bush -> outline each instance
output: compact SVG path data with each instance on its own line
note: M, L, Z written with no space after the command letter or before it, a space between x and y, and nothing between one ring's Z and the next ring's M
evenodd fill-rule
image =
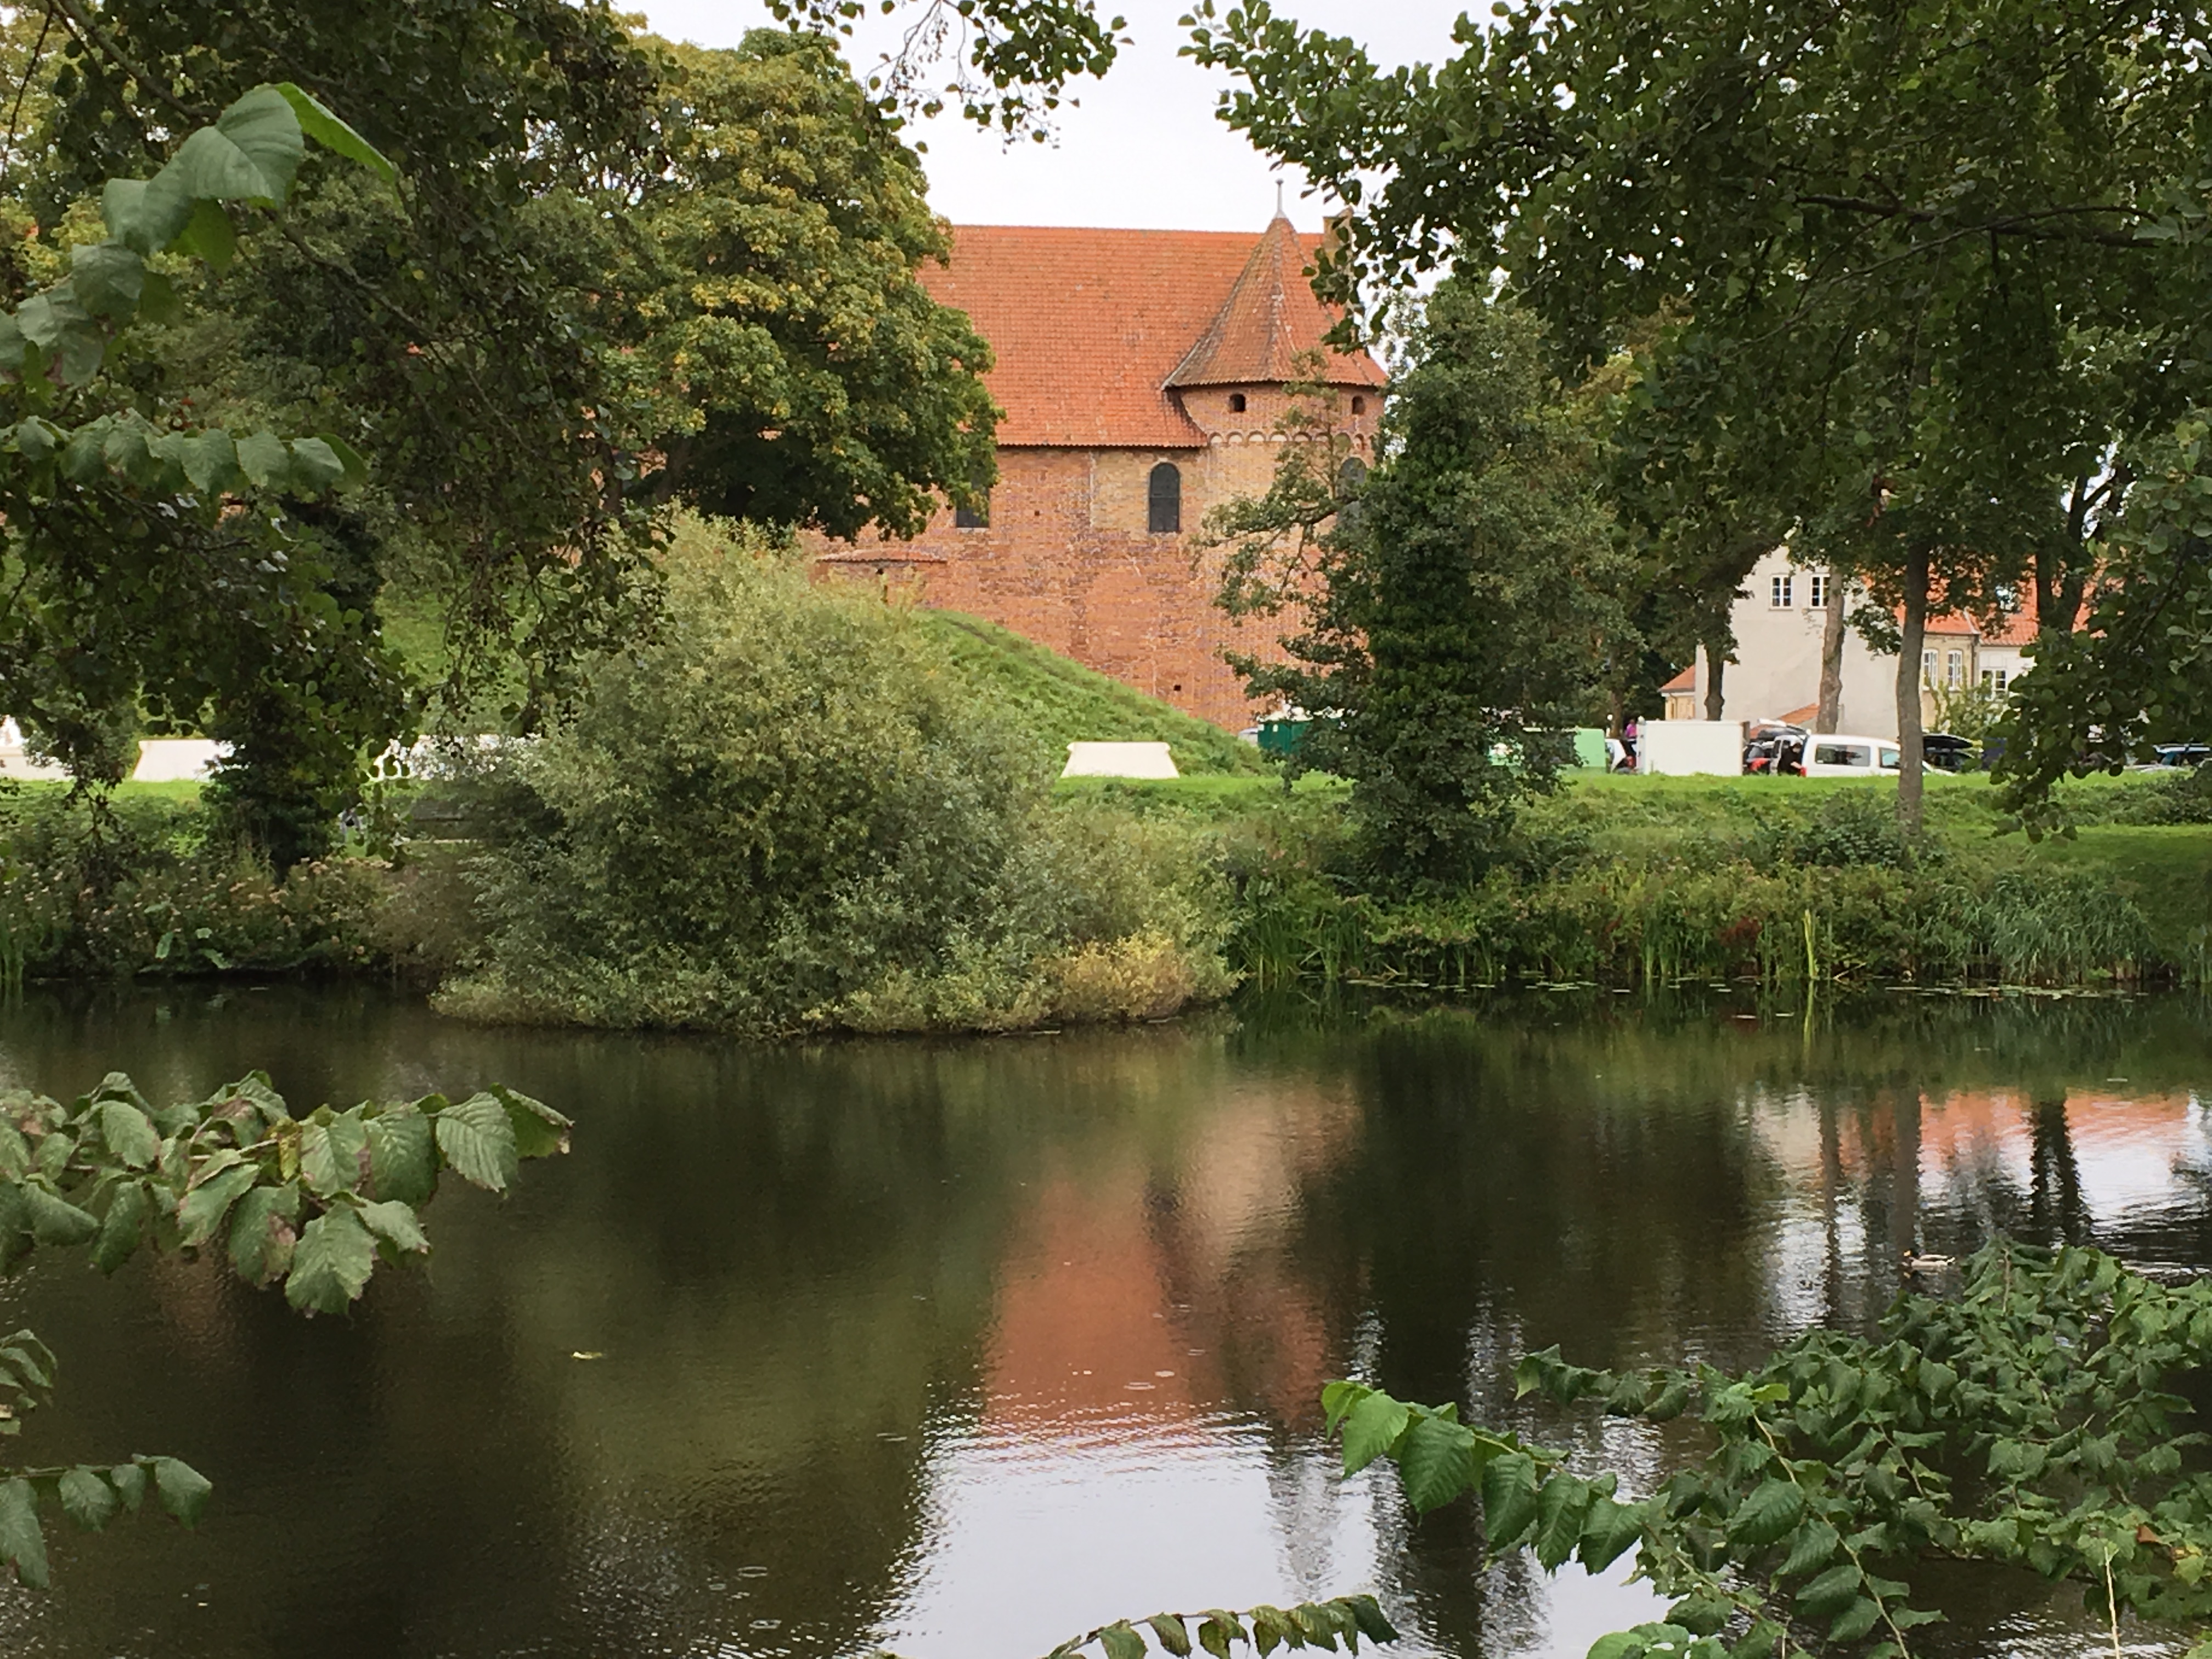
M811 586L793 562L695 523L671 551L668 604L657 636L598 665L588 700L509 768L524 794L481 869L488 939L482 969L441 994L442 1010L477 1018L779 1034L810 1030L988 1029L1037 1024L1070 1005L1062 958L1091 946L1120 948L1132 984L1115 1012L1158 1008L1171 981L1190 996L1224 988L1197 871L1155 872L1177 832L1054 814L1047 799L1054 760L980 702L907 612L866 592ZM1179 981L1156 970L1139 996L1140 934L1189 954ZM1084 994L1103 1007L1091 971Z

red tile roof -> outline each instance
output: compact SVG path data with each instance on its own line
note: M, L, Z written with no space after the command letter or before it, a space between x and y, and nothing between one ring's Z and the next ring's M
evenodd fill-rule
M1247 234L956 226L949 265L923 268L921 282L936 300L965 312L997 355L986 382L1006 414L997 432L1001 447L1203 447L1206 434L1182 410L1170 385L1267 384L1294 377L1294 357L1316 348L1335 319L1316 298L1303 273L1311 251L1286 219L1277 219L1257 240ZM1330 383L1370 388L1383 385L1382 370L1365 353L1329 355Z
M1686 668L1660 688L1662 694L1668 693L1694 692L1697 685L1696 672L1694 665Z

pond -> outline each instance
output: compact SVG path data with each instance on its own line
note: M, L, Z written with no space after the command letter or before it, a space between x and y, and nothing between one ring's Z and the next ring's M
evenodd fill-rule
M2198 1002L1892 997L1817 1012L1573 994L1353 1019L1296 1006L1127 1031L767 1050L702 1040L485 1031L441 1022L410 999L356 988L239 988L32 997L0 1013L0 1082L70 1094L118 1066L158 1097L190 1097L260 1065L295 1107L509 1081L577 1120L574 1155L532 1166L508 1201L450 1187L426 1214L437 1253L428 1273L386 1271L351 1319L304 1321L204 1264L136 1262L106 1283L76 1258L46 1260L0 1289L0 1322L34 1326L62 1355L62 1395L20 1443L40 1462L154 1450L186 1457L217 1483L197 1532L145 1516L92 1540L58 1528L52 1593L0 1592L0 1650L43 1656L863 1655L884 1647L912 1659L1026 1659L1119 1615L1376 1590L1418 1654L1579 1656L1596 1635L1650 1615L1633 1587L1483 1566L1464 1514L1411 1519L1387 1469L1341 1481L1320 1433L1319 1389L1348 1371L1650 1474L1667 1450L1644 1426L1533 1416L1511 1401L1511 1361L1554 1341L1585 1363L1747 1362L1808 1322L1867 1322L1893 1295L1902 1249L1966 1249L1993 1231L2092 1241L2146 1265L2212 1265L2212 1043ZM1955 1655L2082 1651L2087 1627L2069 1604L2008 1582L1964 1591L1930 1648Z

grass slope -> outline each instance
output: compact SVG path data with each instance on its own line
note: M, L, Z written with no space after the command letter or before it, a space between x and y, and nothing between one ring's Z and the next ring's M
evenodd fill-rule
M1273 770L1255 749L1234 735L981 619L955 612L924 609L915 613L916 622L973 687L980 697L1004 707L1021 726L1061 750L1068 741L1167 740L1179 770L1188 775L1268 775Z

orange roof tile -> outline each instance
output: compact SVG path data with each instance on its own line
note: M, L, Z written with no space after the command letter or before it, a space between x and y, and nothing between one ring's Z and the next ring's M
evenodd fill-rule
M1203 447L1206 434L1183 411L1171 385L1262 384L1292 377L1291 359L1317 347L1334 319L1302 275L1310 250L1285 218L1261 234L955 226L950 264L921 270L922 283L938 301L963 311L993 346L997 363L985 379L1006 415L996 434L1001 447ZM1381 368L1364 353L1330 355L1328 380L1365 388L1383 384Z
M1694 665L1683 670L1660 688L1661 693L1695 692L1697 682Z

